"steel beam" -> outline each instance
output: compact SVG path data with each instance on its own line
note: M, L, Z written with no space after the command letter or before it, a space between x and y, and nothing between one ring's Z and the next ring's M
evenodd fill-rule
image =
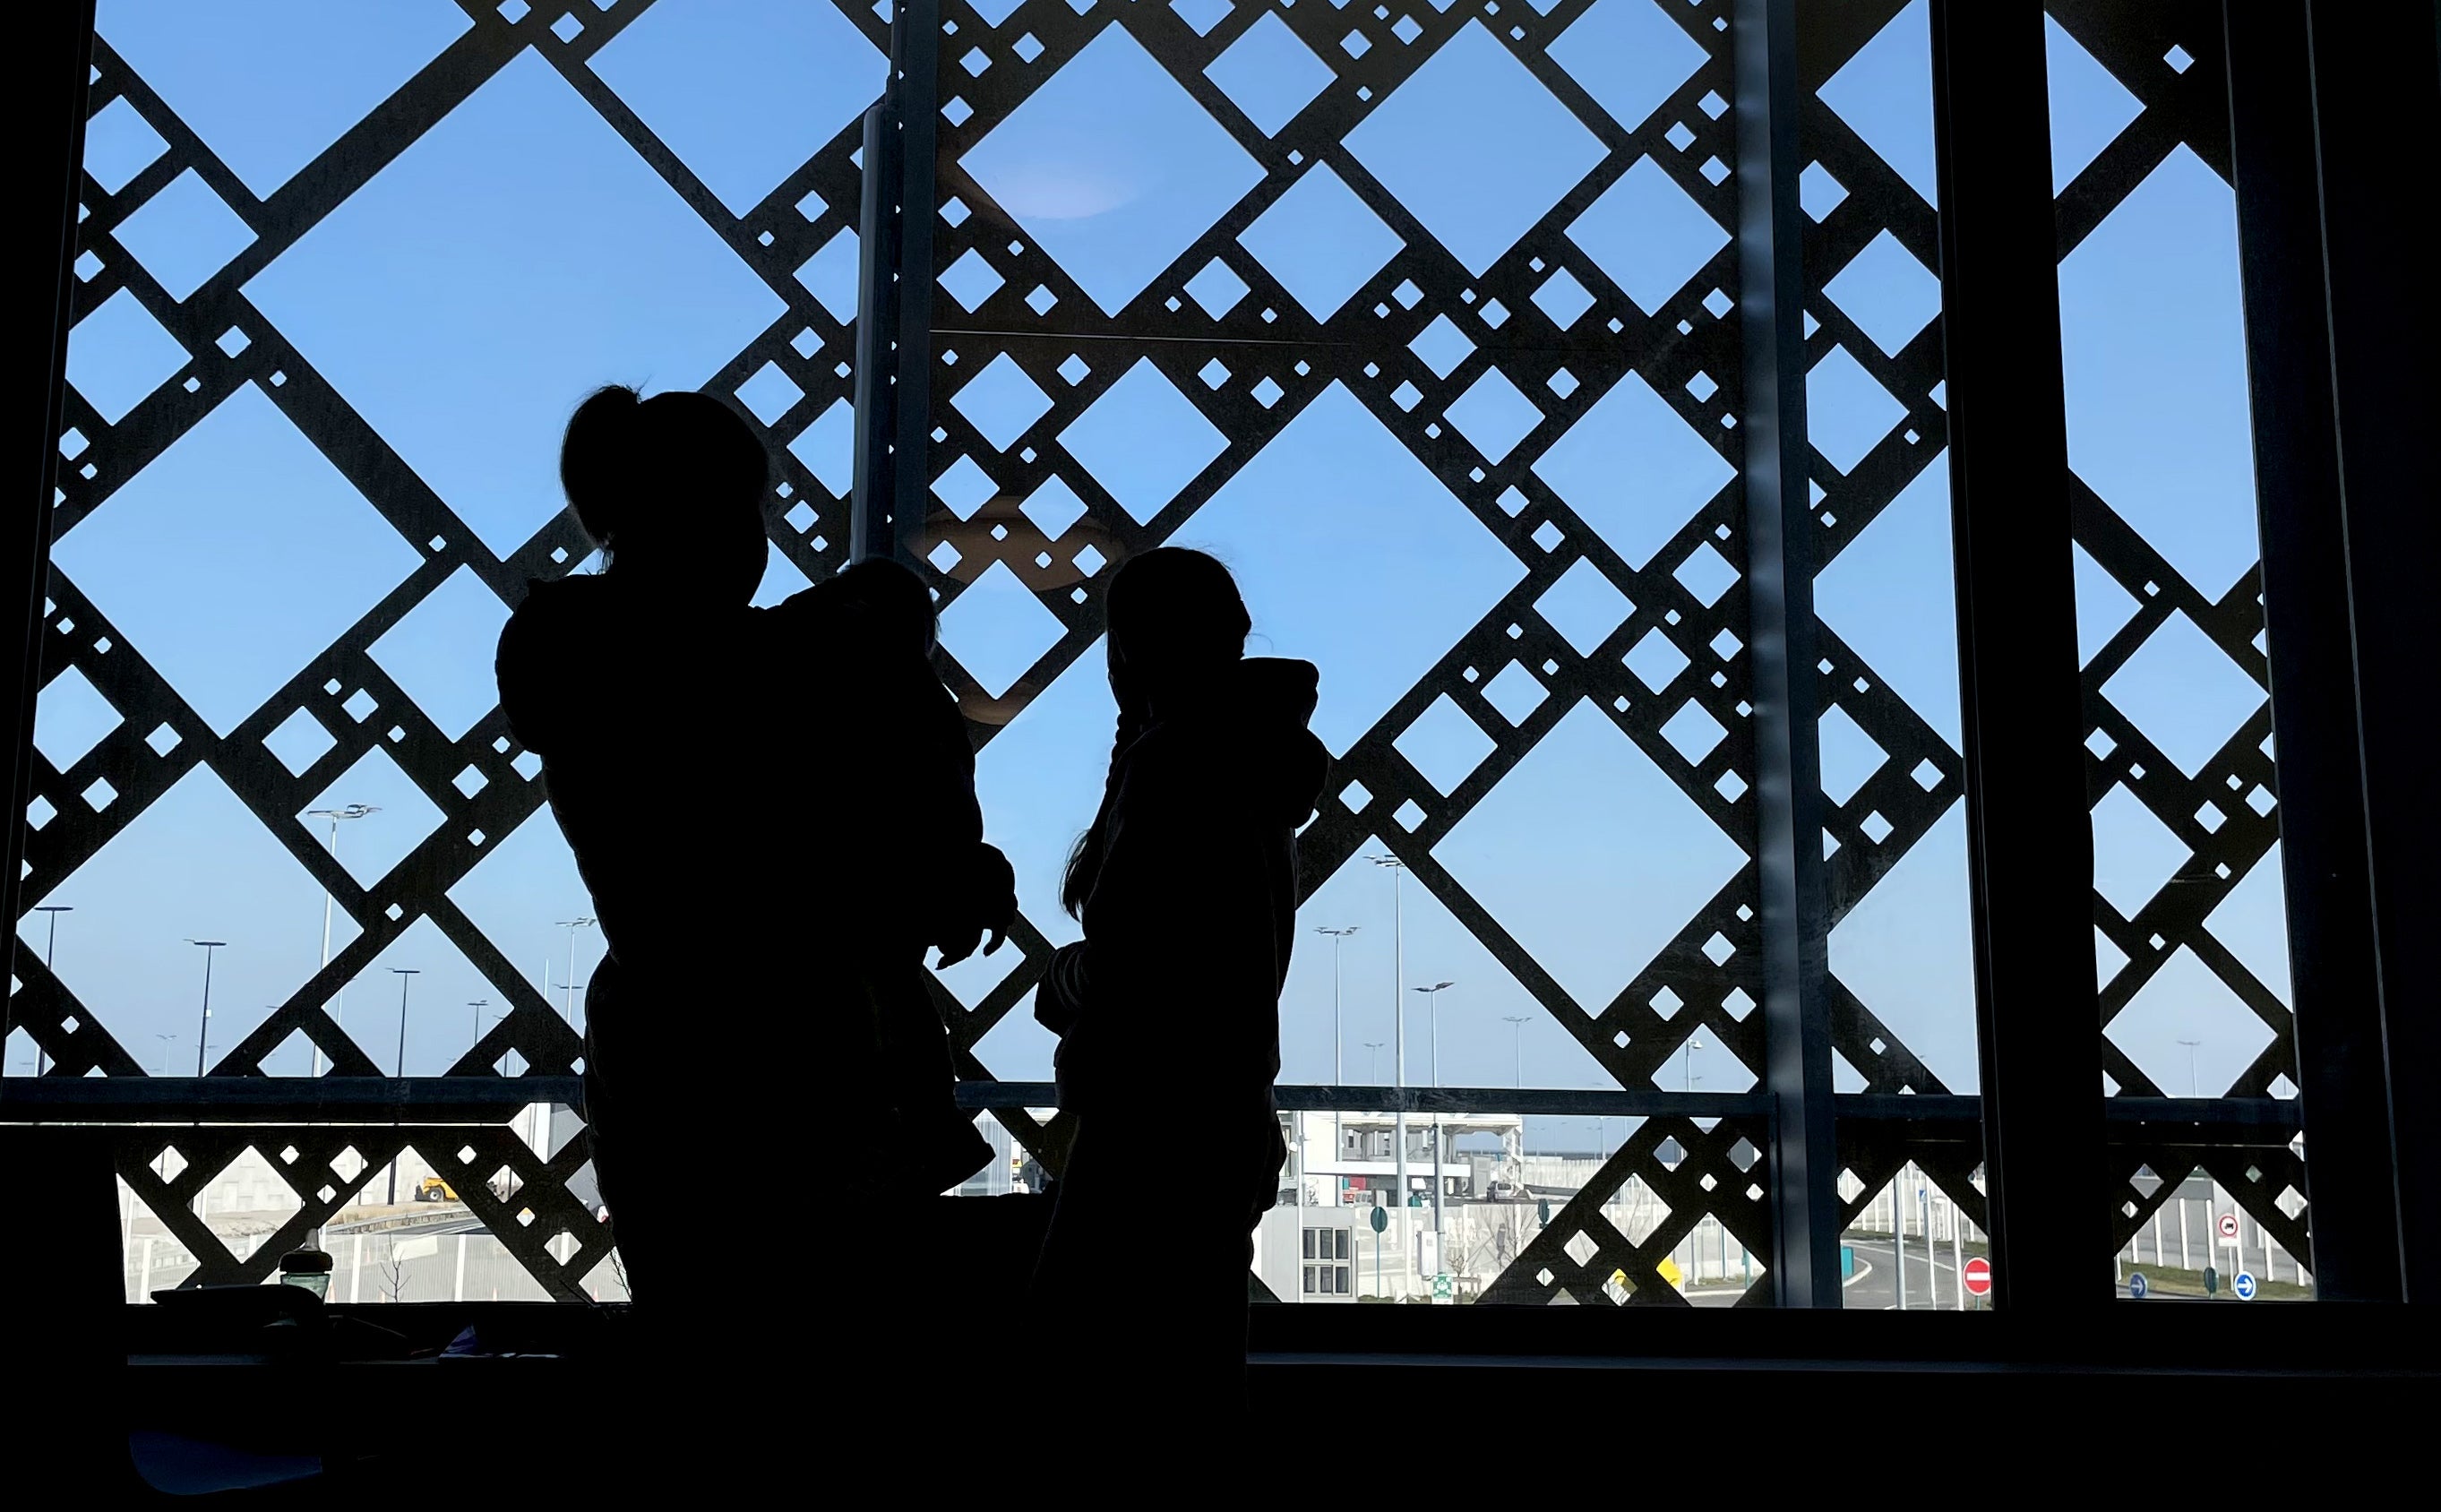
M2049 1316L2105 1305L2112 1295L2100 1032L2093 941L2092 846L2084 765L2042 7L2034 0L1934 0L1931 20L1962 722L1986 1176L1997 1306Z
M852 557L891 556L913 566L917 557L930 497L929 461L931 340L938 117L939 0L902 0L894 10L892 64L884 99L865 117L859 231L860 279L857 373L858 446L852 515Z
M1799 200L1800 89L1796 62L1794 0L1739 0L1734 14L1744 398L1742 413L1752 666L1766 1086L1775 1110L1770 1154L1774 1215L1772 1277L1781 1306L1839 1306L1838 1215L1827 961L1828 907L1821 841L1823 813L1817 721L1821 709L1813 591L1818 527L1811 515L1803 333L1803 218Z

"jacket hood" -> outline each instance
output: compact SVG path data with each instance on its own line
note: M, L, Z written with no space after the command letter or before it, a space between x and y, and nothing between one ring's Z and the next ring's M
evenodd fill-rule
M1307 728L1317 705L1319 674L1312 662L1284 658L1246 658L1233 664L1212 686L1184 724L1198 727L1197 740L1214 736L1233 752L1229 759L1250 796L1263 812L1296 827L1311 817L1327 781L1331 761L1326 747Z

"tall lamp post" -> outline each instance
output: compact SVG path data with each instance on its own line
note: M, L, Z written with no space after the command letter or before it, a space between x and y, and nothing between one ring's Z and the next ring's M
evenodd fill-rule
M489 1006L490 999L468 1000L467 1006L472 1010L473 1037L470 1047L480 1042L483 1032L483 1010Z
M1533 1015L1503 1016L1503 1021L1510 1024L1514 1031L1512 1089L1522 1089L1522 1027L1531 1020Z
M46 947L45 960L46 975L56 976L54 965L58 914L73 910L73 906L60 905L40 905L33 910L45 913L47 917ZM35 1075L46 1074L47 1063L46 1052L38 1038L36 1042Z
M1367 857L1376 865L1389 869L1393 881L1394 908L1394 1074L1400 1096L1394 1111L1396 1205L1402 1210L1408 1205L1407 1134L1404 1102L1403 937L1401 878L1406 867L1397 856L1384 854ZM1401 1233L1406 1233L1402 1215Z
M580 916L568 921L559 921L555 926L569 930L567 979L560 984L565 990L563 1012L569 1022L574 1023L572 994L574 990L575 977L574 964L578 931L595 927L598 922L596 918L589 916Z
M330 821L326 846L328 855L335 865L335 844L340 821L365 819L380 811L377 806L352 802L340 808L309 810L306 817L326 819ZM326 886L321 936L320 966L328 967L334 900L330 891ZM313 1043L310 1066L312 1075L319 1076L323 1071L319 1043ZM343 1024L343 1002L335 994L329 1004L334 1022Z
M1333 1085L1344 1085L1341 972L1341 946L1347 937L1358 932L1359 927L1318 927L1314 932L1332 938L1333 1027ZM1333 1109L1333 1148L1336 1161L1344 1143L1341 1109Z
M1512 1089L1522 1089L1522 1032L1524 1025L1531 1020L1531 1015L1503 1016L1503 1020L1513 1027L1513 1043ZM1522 1200L1527 1191L1525 1161L1525 1136L1521 1118L1518 1139L1518 1160L1513 1197Z
M406 1035L408 992L412 977L420 973L420 968L389 968L401 978L401 1000L394 1076L404 1081L404 1043ZM399 1155L394 1153L389 1176L388 1205L395 1205Z
M198 1079L206 1074L206 1060L210 1013L209 1001L213 959L217 949L226 946L226 941L190 939L186 942L203 948L206 953L206 964L204 972L196 1069Z
M2217 1231L2215 1226L2220 1197L2216 1179L2207 1172L2208 1193L2205 1227L2207 1241L2207 1268L2217 1258ZM2201 1039L2179 1039L2179 1044L2190 1052L2190 1098L2199 1098L2198 1055ZM2184 1221L2183 1197L2181 1199L2182 1225Z
M1443 1133L1437 1108L1432 1117L1434 1231L1437 1238L1443 1232L1443 1188L1445 1184ZM1452 981L1443 981L1428 985L1419 985L1412 989L1426 997L1429 1006L1429 1073L1433 1087L1438 1088L1437 1056L1438 995L1455 984Z

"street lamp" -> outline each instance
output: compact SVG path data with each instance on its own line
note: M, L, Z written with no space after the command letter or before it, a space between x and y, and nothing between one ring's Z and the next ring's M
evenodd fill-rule
M1408 1204L1406 1118L1404 1105L1403 936L1401 879L1406 868L1403 862L1393 855L1382 854L1367 857L1373 864L1389 870L1393 879L1394 911L1394 1073L1400 1096L1394 1114L1394 1135L1397 1205L1403 1210Z
M1314 932L1333 938L1332 975L1333 994L1333 1085L1344 1085L1341 973L1341 947L1345 938L1358 932L1359 927L1318 927ZM1333 1109L1334 1158L1343 1143L1341 1110Z
M483 1010L489 1006L490 999L482 999L469 1000L467 1004L473 1011L473 1042L479 1044L482 1036L483 1029Z
M1437 1107L1432 1117L1434 1232L1437 1235L1443 1232L1443 1197L1445 1155L1442 1131ZM1425 996L1430 1005L1428 1051L1431 1082L1434 1087L1438 1088L1437 1053L1437 996L1455 983L1445 980L1427 986L1419 985L1413 989Z
M1707 1048L1702 1041L1699 1034L1691 1034L1683 1045L1682 1065L1682 1092L1691 1092L1691 1053Z
M201 940L190 938L185 942L206 949L206 966L204 974L196 1071L197 1078L203 1077L206 1072L206 1058L210 1013L209 999L213 959L217 949L226 946L226 942L219 940Z
M574 964L578 931L595 927L599 921L592 916L580 916L571 920L558 922L554 927L569 929L569 937L567 980L559 985L567 989L563 1010L564 1016L572 1025L574 1021L572 999L575 980Z
M1418 986L1412 989L1427 997L1430 1007L1428 1048L1428 1074L1433 1086L1438 1087L1437 1057L1437 994L1456 984L1448 980L1426 986Z
M73 906L58 905L40 905L34 909L47 915L47 932L45 963L46 975L56 978L53 963L55 954L58 915L63 912L73 911ZM39 1076L46 1073L47 1059L46 1052L38 1038L36 1044L35 1074Z
M394 1075L404 1081L404 1043L406 1035L408 992L412 976L420 974L420 968L389 968L391 973L401 978L401 1003ZM399 1156L394 1153L389 1171L388 1204L394 1207L396 1200L396 1179Z
M1522 1027L1531 1020L1532 1015L1503 1016L1503 1021L1512 1024L1514 1031L1514 1060L1512 1089L1522 1089Z
M328 855L335 866L335 841L341 820L361 819L380 811L377 806L359 803L351 803L339 808L308 810L306 818L326 818L330 822L326 847ZM320 967L328 967L333 910L333 893L326 886L323 913ZM322 1065L320 1047L308 1036L312 1046L310 1066L312 1075L320 1076ZM334 1023L343 1023L343 1003L335 994L329 1005Z

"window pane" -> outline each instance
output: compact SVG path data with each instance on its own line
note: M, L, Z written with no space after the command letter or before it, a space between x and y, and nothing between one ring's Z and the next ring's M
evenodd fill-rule
M2124 1295L2132 1270L2163 1294L2201 1293L2208 1266L2219 1296L2242 1271L2264 1298L2310 1296L2311 1270L2270 719L2234 195L2229 181L2229 110L2217 9L2118 4L2059 8L2047 24L2070 460L2074 478L2078 629L2088 712L2098 970L2108 1096L2220 1098L2267 1132L2251 1145L2115 1146L2109 1179ZM2221 1220L2235 1222L2238 1243L2216 1244Z
M887 29L863 5L758 3L644 8L188 6L114 0L100 6L41 696L26 891L21 937L55 966L27 969L17 1003L40 1035L12 1035L6 1071L68 1075L569 1073L582 1056L582 989L601 950L585 888L494 701L493 647L526 583L576 571L589 555L554 477L559 429L587 390L612 381L733 394L778 455L764 603L827 572L843 553L859 116L882 84ZM130 1288L254 1280L317 1223L343 1268L335 1297L588 1296L621 1291L587 1165L570 1176L543 1163L583 1130L565 1110L535 1105L509 1125L438 1134L355 1130L190 1131L129 1156L122 1175L152 1214L200 1209L218 1243L196 1257L153 1215L129 1226ZM358 1282L349 1226L396 1201L459 1202L493 1184L515 1194L497 1238L476 1233L367 1247ZM741 113L738 100L785 96L788 111ZM526 1280L487 1280L488 1253Z
M1829 938L1835 1084L1840 1093L1975 1094L1979 1082L1942 336L1928 0L1868 7L1805 0L1797 9L1802 46L1830 60L1800 120L1800 206L1808 223L1808 429L1815 452L1812 500L1821 561L1815 586L1827 708L1817 725L1827 818L1823 844L1834 924ZM1977 1117L1943 1113L1927 1101L1901 1119L1846 1113L1837 1120L1846 1306L1966 1306L1958 1272L1982 1247L1981 1135ZM1908 1239L1903 1284L1896 1233ZM1927 1220L1941 1241L1925 1248Z
M1102 586L1128 554L1165 541L1215 551L1248 597L1259 654L1313 659L1322 669L1317 731L1340 764L1302 843L1303 936L1282 1003L1283 1081L1748 1090L1760 1065L1743 516L1729 35L1721 7L1606 0L1548 29L1476 14L1214 7L1194 19L1025 0L985 37L944 47L927 563L941 592L951 683L979 733L983 792L1037 930L1023 960L948 980L971 1012L962 1033L996 1077L1046 1077L1052 1043L1020 1006L1049 947L1076 935L1055 900L1061 861L1098 803L1114 718L1098 649ZM1640 1271L1701 1222L1756 1232L1753 1198L1687 1181L1626 1263ZM1662 1139L1659 1124L1554 1201L1575 1223L1632 1179ZM1409 1287L1425 1272L1420 1209L1393 1205L1385 1255ZM1486 1295L1539 1303L1564 1289L1536 1267ZM1308 1195L1340 1140L1304 1115ZM1443 1179L1472 1185L1470 1159L1453 1150ZM1433 1185L1428 1153L1409 1161L1417 1193ZM1387 1146L1337 1163L1397 1165ZM1743 1137L1706 1118L1706 1143Z

